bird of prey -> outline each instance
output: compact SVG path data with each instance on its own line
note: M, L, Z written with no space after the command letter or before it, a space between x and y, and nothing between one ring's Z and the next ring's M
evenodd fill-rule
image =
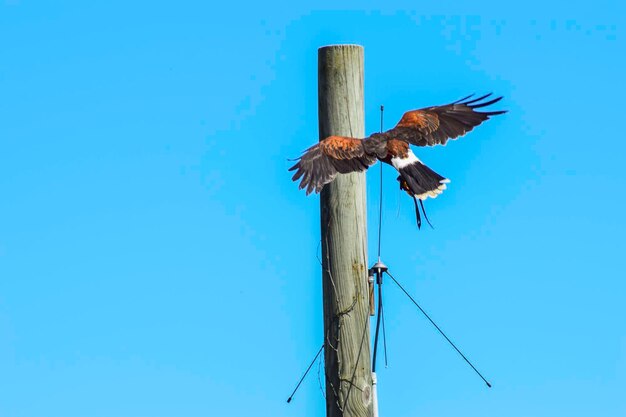
M487 100L492 93L473 99L471 95L445 105L429 107L406 112L395 127L382 133L375 133L363 139L340 136L330 136L304 151L289 171L295 171L292 181L300 180L299 189L305 189L308 196L312 191L318 192L339 174L364 171L378 160L393 166L399 173L398 179L401 189L405 191L414 199L419 227L421 223L417 202L423 207L422 201L429 197L434 198L445 190L448 179L436 173L422 162L412 151L410 145L423 146L445 145L448 140L462 136L492 116L502 114L507 111L482 111L478 110L500 101L502 97Z

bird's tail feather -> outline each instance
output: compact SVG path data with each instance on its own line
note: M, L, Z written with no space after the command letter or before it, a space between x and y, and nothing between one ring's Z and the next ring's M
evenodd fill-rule
M398 180L400 183L400 187L410 195L415 197L420 200L424 200L429 197L434 198L445 190L450 181L444 177L435 172L417 159L415 162L406 165L398 170L400 174Z

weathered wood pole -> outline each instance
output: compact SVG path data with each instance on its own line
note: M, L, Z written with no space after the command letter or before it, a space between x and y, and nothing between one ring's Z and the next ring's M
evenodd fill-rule
M327 417L372 417L370 341L369 324L369 299L367 279L367 242L365 173L352 173L339 175L334 181L323 188L320 199L323 272L326 391ZM360 138L364 137L363 65L364 57L363 48L358 45L334 45L320 48L318 52L318 103L320 140L331 135L339 135Z

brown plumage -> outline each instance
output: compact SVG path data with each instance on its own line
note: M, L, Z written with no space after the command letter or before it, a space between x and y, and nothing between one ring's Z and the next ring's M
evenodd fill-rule
M489 94L479 98L467 101L471 96L446 105L430 107L405 113L398 124L392 129L384 133L389 136L417 146L432 146L438 144L445 145L449 139L455 139L465 134L492 116L507 112L505 111L480 112L474 109L485 107L500 101L502 96L486 102L480 102L491 95Z
M470 96L449 104L424 108L406 112L395 127L383 133L375 133L363 139L335 136L328 137L306 150L289 171L295 171L292 180L300 180L299 189L306 189L307 195L314 191L318 192L340 173L359 172L364 171L378 160L391 165L398 170L401 187L414 197L423 200L429 197L435 197L443 191L449 181L426 166L414 155L409 145L422 146L445 145L449 139L455 139L465 134L492 116L501 114L507 111L492 111L484 112L476 110L498 102L503 97L482 101L492 94L488 94L470 101Z
M410 148L408 143L400 140L394 139L389 139L386 143L386 147L387 155L381 160L391 165L391 158L394 157L403 159L407 157L409 152Z
M376 162L376 157L365 152L364 146L365 140L340 136L330 136L306 150L295 165L289 170L297 170L292 179L296 181L302 177L300 184L300 189L306 188L307 195L313 191L320 192L324 185L330 182L340 173L361 172Z

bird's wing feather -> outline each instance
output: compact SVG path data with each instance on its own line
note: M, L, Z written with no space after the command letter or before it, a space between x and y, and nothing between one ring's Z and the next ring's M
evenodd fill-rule
M363 144L363 140L354 138L338 136L329 136L317 144L307 149L294 165L288 170L296 171L291 179L295 181L301 179L299 186L300 189L306 188L307 195L314 191L319 193L325 184L330 182L340 173L360 172L365 170L376 161L376 157L366 153Z
M384 133L389 138L399 139L417 146L432 146L438 144L445 144L450 139L454 139L465 134L492 116L506 113L506 111L492 111L484 112L475 110L499 102L503 97L499 97L486 101L482 101L492 94L488 94L472 100L468 100L471 96L446 105L429 107L417 110L406 112L396 126Z

